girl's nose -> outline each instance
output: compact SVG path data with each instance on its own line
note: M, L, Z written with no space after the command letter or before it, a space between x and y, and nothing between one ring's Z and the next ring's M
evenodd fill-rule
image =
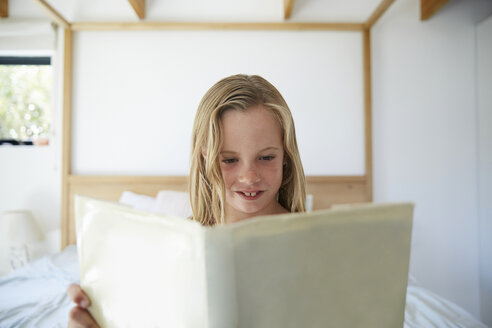
M245 171L238 177L238 181L241 183L249 184L251 185L256 183L260 181L261 179L260 177L255 170L249 169Z

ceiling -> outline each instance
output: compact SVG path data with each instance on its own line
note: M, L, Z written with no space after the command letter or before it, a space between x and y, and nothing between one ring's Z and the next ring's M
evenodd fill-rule
M146 0L145 21L174 22L279 22L284 21L284 0ZM289 21L298 22L365 22L383 0L296 0ZM137 15L127 0L47 0L45 1L71 23L76 22L134 22L139 21ZM9 0L9 17L13 19L43 19L47 17L41 7L32 0Z

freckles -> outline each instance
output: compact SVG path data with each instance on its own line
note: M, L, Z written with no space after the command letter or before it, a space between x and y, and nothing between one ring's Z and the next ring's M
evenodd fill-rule
M220 163L220 169L223 175L226 174L231 174L230 172L234 170L234 169L233 165L229 165L224 163Z
M234 183L235 179L235 175L233 171L234 169L231 167L224 166L223 168L221 165L221 171L223 180L226 187L230 187Z
M228 185L228 178L229 174L227 174L227 171L222 165L221 163L220 168L220 169L223 181L226 186Z
M264 172L265 175L264 175L271 183L276 180L278 180L280 183L283 177L283 171L282 166L275 165L277 166L268 167Z
M265 169L270 172L274 172L278 171L282 172L283 170L283 164L282 166L281 162L273 162L273 161L266 164Z

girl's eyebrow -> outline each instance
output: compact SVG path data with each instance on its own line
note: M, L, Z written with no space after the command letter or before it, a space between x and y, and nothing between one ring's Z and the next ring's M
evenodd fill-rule
M270 150L279 150L279 148L277 147L269 146L271 147L267 147L259 151L260 152L262 152ZM221 150L220 154L226 154L224 153L233 154L237 154L237 152L226 150L222 151Z

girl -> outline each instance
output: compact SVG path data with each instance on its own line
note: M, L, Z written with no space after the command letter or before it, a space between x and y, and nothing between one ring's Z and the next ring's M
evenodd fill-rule
M305 211L305 178L299 154L292 115L284 99L275 87L260 76L235 75L223 79L214 85L204 96L198 108L193 128L190 179L190 195L193 218L204 225L227 224L251 218L256 216ZM97 324L86 309L90 304L89 298L78 285L73 284L68 289L68 295L77 305L70 313L69 327L97 327Z

